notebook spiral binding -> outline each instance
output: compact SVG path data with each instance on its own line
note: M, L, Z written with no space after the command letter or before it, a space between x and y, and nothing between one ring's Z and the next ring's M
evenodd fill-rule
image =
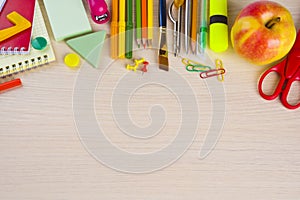
M25 60L24 61L9 65L2 67L0 67L0 78L5 78L5 77L24 72L41 66L49 63L48 57L50 57L46 54L42 55L44 56L40 56L33 58Z
M0 50L0 55L14 55L23 54L27 53L27 51L25 47L20 47L22 48L16 47L9 47L5 48L7 47L2 47Z

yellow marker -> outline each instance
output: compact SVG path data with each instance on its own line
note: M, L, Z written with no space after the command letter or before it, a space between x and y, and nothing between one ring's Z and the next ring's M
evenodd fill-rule
M78 55L73 53L70 53L66 55L64 59L64 62L68 67L73 68L78 67L78 66L80 63L80 59Z
M119 58L125 58L125 30L126 26L125 19L125 13L126 7L125 0L120 0L119 3L119 42Z
M212 50L216 52L222 52L228 49L228 35L227 4L227 0L210 0L210 4L209 15L210 19L209 34L209 45Z
M14 11L7 15L7 19L14 24L15 24L14 26L4 29L0 30L0 42L5 40L27 29L31 27L31 23L25 18L21 15Z
M153 0L148 0L148 13L147 11L148 17L148 44L151 48L152 44L153 34Z

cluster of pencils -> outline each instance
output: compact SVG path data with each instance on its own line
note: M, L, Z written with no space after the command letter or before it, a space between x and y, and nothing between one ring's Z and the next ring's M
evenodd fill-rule
M153 24L153 0L136 0L136 39L138 47L140 48L141 44L145 49L147 45L148 46L150 47L152 46L153 32L153 28L152 30Z
M112 0L112 10L111 33L111 58L132 58L133 38L133 4L133 0ZM138 47L143 46L146 48L146 46L152 46L153 30L153 0L135 0L136 10L135 20L136 24L136 39Z

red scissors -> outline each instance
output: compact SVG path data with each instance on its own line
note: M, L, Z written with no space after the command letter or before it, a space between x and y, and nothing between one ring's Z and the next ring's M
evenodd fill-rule
M281 101L284 106L289 109L295 109L299 107L300 107L300 102L294 105L292 105L288 102L287 98L292 84L296 81L300 81L300 31L298 31L296 40L291 50L288 55L283 61L264 72L259 81L258 89L260 94L264 99L268 100L272 100L276 98L281 94ZM262 89L262 84L266 76L273 72L279 74L280 78L280 79L276 88L275 89L274 93L270 95L265 94Z

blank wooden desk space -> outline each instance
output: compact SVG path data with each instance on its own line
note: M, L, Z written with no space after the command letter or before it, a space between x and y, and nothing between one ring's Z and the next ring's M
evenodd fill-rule
M300 199L300 136L299 131L300 117L300 109L293 111L285 109L278 100L270 102L262 99L257 92L257 81L264 68L249 64L235 54L231 47L225 53L213 55L222 59L227 71L224 84L226 98L225 102L226 110L224 125L221 136L213 150L205 159L199 159L199 153L211 124L213 114L211 98L205 82L196 75L186 72L173 56L169 55L171 64L181 77L187 80L194 92L198 103L199 119L196 135L187 151L173 164L151 173L137 174L119 172L106 166L93 157L87 150L79 138L74 120L73 105L73 91L78 71L67 68L63 63L63 58L66 53L72 52L65 43L52 40L58 61L38 71L21 75L24 87L0 95L1 108L0 135L0 199L140 199L199 199L203 200L236 199ZM151 124L149 109L155 104L161 104L165 111L166 121L160 133L147 139L139 139L123 134L114 120L111 102L113 95L113 90L117 85L120 78L126 73L125 64L132 62L127 60L116 60L103 76L95 90L95 115L106 137L113 144L126 151L138 154L155 152L171 143L180 127L181 118L180 103L175 94L158 84L146 85L136 90L129 100L129 113L136 126L145 127ZM297 1L287 0L276 0L288 8L292 14L297 28L300 28L300 5ZM250 0L235 1L229 0L229 27L231 27L237 14ZM136 54L136 58L143 55L151 62L157 62L156 54L152 56L151 50L140 50ZM146 74L137 73L134 77L137 81L144 77L151 77L151 70ZM109 25L98 26L91 21L94 30L109 30ZM88 120L91 116L83 116L83 120ZM157 12L157 1L153 11ZM157 26L158 20L153 21ZM43 4L40 0L44 12ZM143 163L138 164L143 167Z

